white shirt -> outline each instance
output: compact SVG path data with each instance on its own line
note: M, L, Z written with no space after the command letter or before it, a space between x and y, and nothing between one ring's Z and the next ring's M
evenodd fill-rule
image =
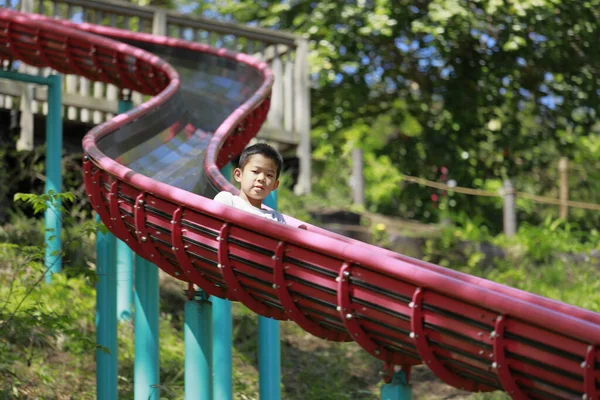
M214 201L242 210L255 215L263 217L276 222L286 224L285 220L282 214L277 211L254 207L247 201L226 191L222 191L215 196Z

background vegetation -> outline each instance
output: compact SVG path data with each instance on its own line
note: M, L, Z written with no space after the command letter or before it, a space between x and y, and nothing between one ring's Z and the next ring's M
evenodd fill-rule
M330 178L350 176L350 151L357 146L365 151L368 209L373 211L436 223L448 207L458 213L466 211L497 233L501 230L501 211L497 200L458 195L451 201L441 205L431 190L401 183L401 173L436 180L454 180L461 186L496 190L504 178L512 178L518 190L557 197L557 163L560 156L568 157L575 166L571 172L571 199L600 203L600 136L597 116L600 72L597 53L592 50L598 31L599 1L539 0L351 0L289 0L224 0L203 3L189 2L183 8L200 14L307 35L311 43L313 125L314 189L319 196L351 198L347 180ZM556 213L556 208L524 204L518 219L536 224ZM571 217L582 229L595 228L600 220L597 212L573 211Z
M501 235L501 203L496 199L447 194L402 182L402 173L439 181L455 180L459 186L496 190L504 178L512 178L518 190L557 197L557 159L563 155L571 160L570 181L571 199L600 203L599 53L592 50L599 31L600 0L573 1L563 0L292 0L136 1L141 5L158 5L221 19L296 32L311 39L314 171L313 195L301 198L292 195L289 176L281 190L281 210L302 218L310 218L305 209L323 207L350 208L350 151L357 147L365 150L367 210L424 222L452 221L424 242L422 253L432 262L600 312L599 212L571 210L568 221L556 220L557 208L519 202L519 233L510 239ZM65 273L57 276L51 288L37 283L43 271L41 263L42 224L24 204L11 202L14 192L40 193L43 186L43 148L30 153L15 153L13 139L0 140L0 398L86 399L95 397L94 378L94 240L84 195L67 205L71 219L66 231ZM283 391L285 399L378 399L379 365L353 344L336 346L312 338L292 324L283 324ZM182 300L178 286L162 281L161 358L162 397L180 399L183 388ZM235 391L238 399L257 399L255 319L244 307L235 307ZM120 324L120 392L122 399L132 398L133 337L131 324ZM416 399L467 396L435 382L425 370L415 372ZM81 195L80 154L69 154L65 160L65 189ZM379 243L386 244L389 232L377 231ZM483 399L503 398L502 393L476 397Z

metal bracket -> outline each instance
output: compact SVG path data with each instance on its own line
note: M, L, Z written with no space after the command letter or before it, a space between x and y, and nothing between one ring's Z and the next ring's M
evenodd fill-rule
M596 375L598 371L595 369L596 363L596 357L599 347L596 345L588 345L585 361L582 365L584 369L584 394L583 398L587 400L599 400L599 392L596 386Z
M395 372L392 364L390 374L391 372L390 378L381 388L381 399L392 400L408 400L412 399L412 389L408 382L409 382L409 377L410 369L408 372L403 369L396 371Z
M209 281L199 272L195 269L186 251L187 245L184 244L182 234L181 220L183 213L183 208L179 207L174 211L171 222L171 237L173 245L172 249L181 268L186 277L192 282L199 286L209 294L219 297L225 297L225 290L222 288Z
M93 71L97 74L97 78L92 80L99 80L108 83L115 83L106 73L102 68L99 63L97 57L97 49L95 45L93 45L92 44L90 53L90 58L94 67Z
M156 93L156 90L153 90L148 84L146 80L144 75L141 72L140 63L140 59L138 58L137 57L134 63L135 72L135 76L137 80L136 84L138 84L141 88L140 92L142 92L145 94L152 94Z
M37 54L40 58L45 64L46 65L51 65L51 64L48 58L45 53L44 49L41 44L40 37L41 31L38 27L38 29L36 29L35 38L35 42Z
M291 295L288 289L293 285L292 283L286 284L285 277L285 269L283 261L286 243L280 241L277 246L273 258L274 287L279 299L280 303L284 308L287 316L305 330L313 335L323 339L335 341L343 341L348 335L325 329L313 321L306 317L304 313L298 308Z
M353 313L352 303L350 297L350 271L351 265L349 262L345 262L340 269L337 279L338 285L337 295L338 311L345 327L355 341L368 352L377 358L386 362L390 362L395 361L392 353L381 347L370 338L363 329ZM402 360L398 360L397 364L400 364Z
M142 191L136 198L134 206L134 225L139 238L139 242L143 253L147 256L145 258L158 265L168 274L180 279L180 272L171 264L164 259L154 245L149 235L145 222L145 200L146 194Z
M209 295L206 291L202 290L196 290L194 289L194 285L192 282L188 282L188 289L183 291L183 293L186 297L188 301L205 302L211 303L210 302Z
M382 381L386 384L388 384L392 382L395 372L395 365L392 363L384 363L383 367L379 374L381 375L382 379Z
M69 37L65 38L64 50L66 57L66 62L71 69L71 72L73 72L77 75L82 76L88 78L90 78L89 74L85 73L87 72L83 70L74 62L70 49L71 48L70 43Z
M94 210L97 212L101 219L110 229L112 226L110 216L105 206L100 189L100 180L99 182L100 175L99 170L94 171L93 165L88 156L84 156L83 168L84 170L84 185L90 201Z
M229 261L229 248L228 240L230 227L228 223L224 223L220 230L218 240L219 240L218 247L218 267L228 288L229 292L228 295L241 302L251 310L258 314L266 316L270 316L273 314L270 308L256 300L247 293L245 292L237 278Z
M504 343L504 334L507 316L499 315L496 319L493 335L493 350L495 358L492 368L495 369L499 378L500 382L507 393L515 400L527 400L528 398L526 394L521 390L517 384L516 379L512 374L510 370L509 363L506 357Z
M5 30L6 34L7 43L7 47L10 46L10 50L13 55L14 55L16 59L23 60L28 60L28 57L24 57L18 49L17 51L17 46L15 46L15 43L13 39L13 31L14 31L13 27L14 23L10 22L7 22Z
M109 205L110 217L113 227L112 231L119 239L123 241L136 253L140 253L141 249L139 244L126 227L121 217L118 195L119 181L115 180L110 186L109 199Z
M125 86L130 89L129 93L125 94L123 89L120 90L120 94L121 100L127 101L131 101L131 89L132 90L136 89L136 86L130 81L129 76L123 66L122 60L119 59L119 52L115 51L113 54L113 60L115 60L115 66L117 71L118 77L122 82L121 87Z
M464 379L449 371L437 357L429 343L425 333L424 323L423 302L424 291L420 288L416 288L412 298L411 333L411 338L414 339L417 350L420 356L427 366L440 378L449 385L470 391L477 391L477 383Z

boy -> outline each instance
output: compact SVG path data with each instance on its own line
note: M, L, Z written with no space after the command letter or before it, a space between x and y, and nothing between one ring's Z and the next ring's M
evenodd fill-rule
M270 145L263 143L259 143L245 148L240 157L238 166L233 173L235 180L240 183L240 194L236 196L224 191L219 193L215 196L214 200L223 204L284 224L286 223L281 213L275 211L262 208L262 203L267 196L279 186L279 177L283 162L281 155Z

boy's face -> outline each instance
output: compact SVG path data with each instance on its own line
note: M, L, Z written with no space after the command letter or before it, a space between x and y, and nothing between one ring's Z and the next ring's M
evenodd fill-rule
M245 199L254 206L260 208L264 199L274 190L279 186L279 182L277 178L277 165L275 161L260 154L255 154L250 157L243 169L237 168L234 171L234 177L236 181L240 183L241 189L240 197Z

